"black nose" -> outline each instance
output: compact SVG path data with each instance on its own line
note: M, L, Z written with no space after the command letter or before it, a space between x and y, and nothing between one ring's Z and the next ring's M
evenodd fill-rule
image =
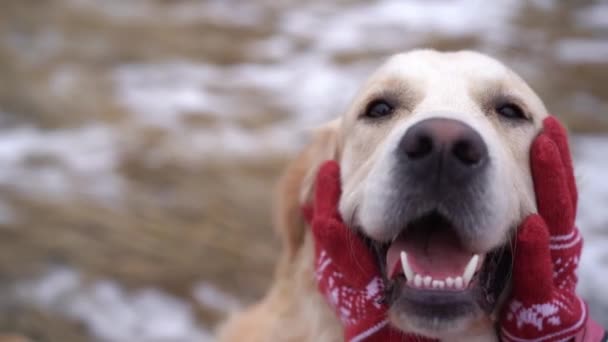
M481 136L470 126L460 121L444 118L430 118L417 123L408 129L400 142L398 150L399 159L407 163L408 168L419 175L429 176L440 172L442 177L461 179L476 173L487 163L488 157L487 147Z

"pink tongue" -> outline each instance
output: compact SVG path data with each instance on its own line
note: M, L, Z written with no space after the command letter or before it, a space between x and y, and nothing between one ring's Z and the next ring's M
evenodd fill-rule
M418 233L406 234L401 236L395 241L390 246L387 253L387 265L388 275L390 279L394 278L397 274L403 274L400 255L402 250L407 253L408 262L414 273L424 276L429 275L435 279L439 279L462 276L463 271L473 254L467 251L460 245L458 237L453 233L447 230L443 230L424 234Z

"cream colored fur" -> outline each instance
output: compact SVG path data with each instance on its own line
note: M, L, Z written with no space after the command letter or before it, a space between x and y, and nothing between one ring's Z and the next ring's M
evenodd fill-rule
M486 200L496 205L497 210L487 219L495 226L479 236L475 244L482 251L505 242L514 224L526 215L536 210L529 166L528 148L540 129L542 120L548 114L542 102L523 80L496 60L473 52L442 53L428 50L421 50L398 55L391 58L367 81L345 114L316 131L312 142L288 168L279 184L275 209L275 223L284 245L273 286L261 301L245 311L233 315L219 330L219 340L224 342L251 341L337 342L342 340L342 332L338 320L317 291L313 271L314 248L309 230L300 214L300 206L309 201L314 178L319 165L325 160L334 159L340 162L343 188L340 210L348 225L360 225L366 234L380 240L387 238L377 227L382 227L381 208L384 204L383 192L387 184L382 176L392 161L390 153L399 137L415 123L426 118L437 117L455 118L468 124L480 133L487 145L495 166L491 195ZM532 117L533 124L525 128L514 128L499 122L497 118L487 113L482 102L497 92L507 92L517 98ZM482 315L465 319L459 326L449 331L429 332L446 341L495 341L493 317ZM406 105L385 125L364 125L357 118L371 98L388 92ZM391 312L391 318L394 325L409 331L417 329L406 318ZM360 207L356 216L355 207Z

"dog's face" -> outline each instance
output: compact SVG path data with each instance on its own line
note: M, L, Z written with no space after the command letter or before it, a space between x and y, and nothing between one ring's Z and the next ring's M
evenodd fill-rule
M471 52L442 53L431 51L415 51L394 56L371 77L341 120L337 129L343 191L339 209L345 222L368 238L390 290L387 296L392 323L401 329L433 337L445 337L464 332L484 317L489 317L508 280L510 261L509 240L522 218L535 210L535 199L529 166L529 149L547 114L544 105L524 81L500 63L486 56Z

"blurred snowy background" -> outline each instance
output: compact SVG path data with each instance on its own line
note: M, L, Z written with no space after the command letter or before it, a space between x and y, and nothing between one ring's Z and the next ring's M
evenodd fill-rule
M391 53L419 47L446 49L472 48L496 56L520 73L572 131L581 195L579 222L587 241L581 269L580 292L588 299L594 316L608 327L608 166L608 5L603 1L518 1L446 0L313 1L165 0L1 0L0 17L0 333L18 333L43 341L208 341L214 326L226 313L260 297L270 281L279 246L270 226L269 207L272 187L284 163L305 143L307 130L341 112L365 77Z

